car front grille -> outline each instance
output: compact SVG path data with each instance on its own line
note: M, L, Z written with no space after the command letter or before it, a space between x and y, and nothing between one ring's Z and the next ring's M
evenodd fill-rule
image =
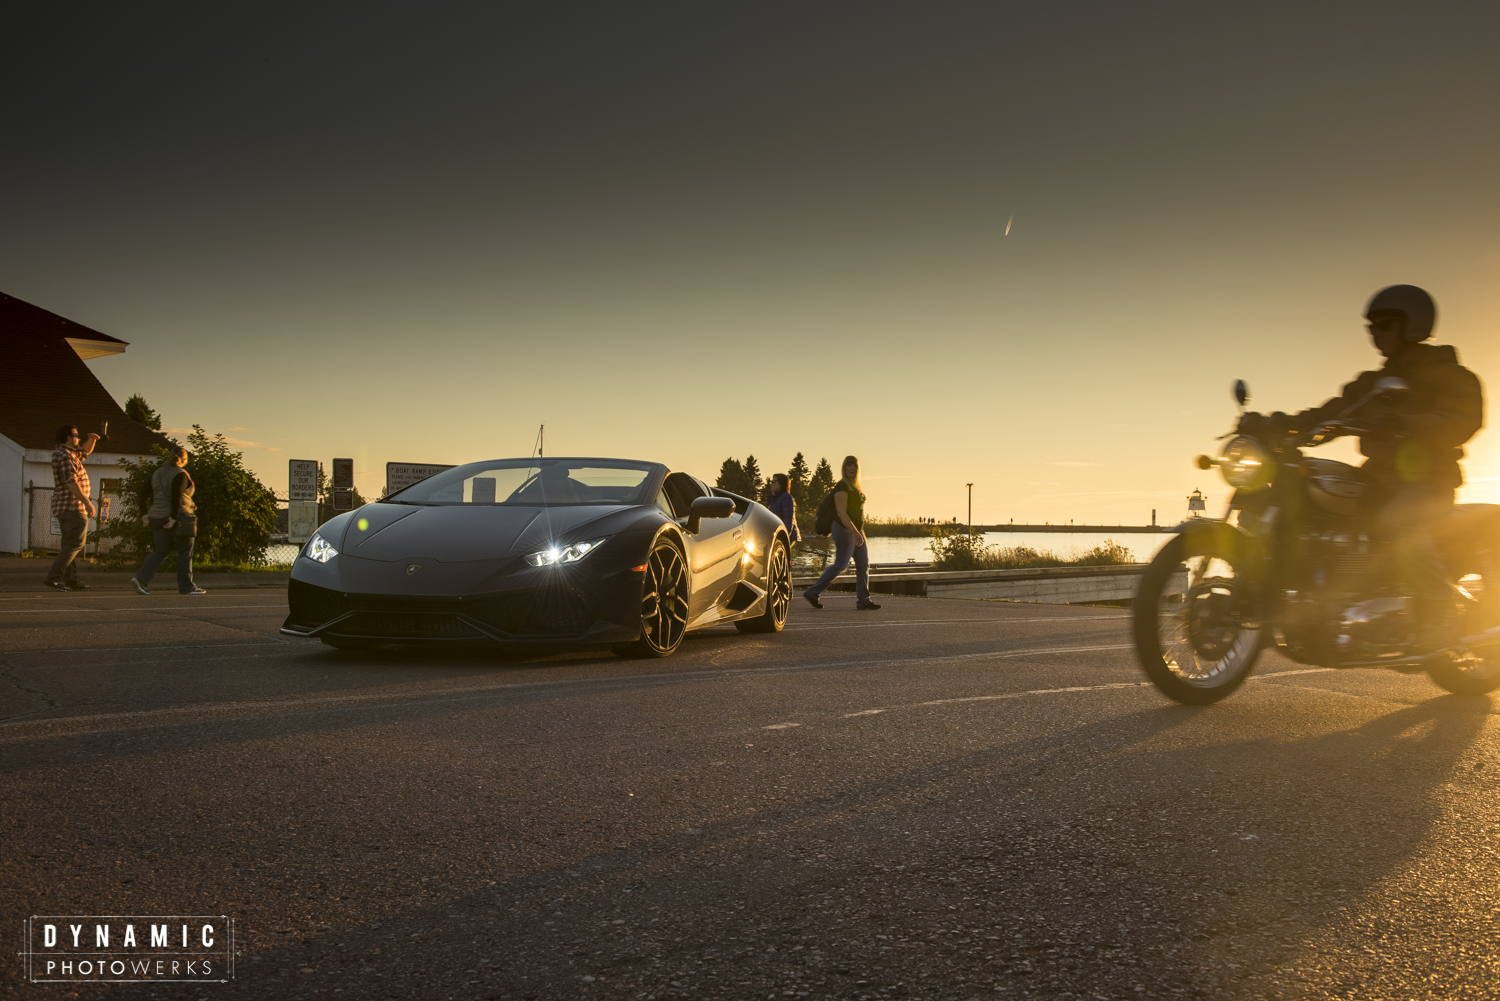
M544 595L532 593L514 595L477 602L470 614L481 621L510 635L530 637L576 637L592 625L596 618L576 594L569 590Z
M349 595L293 579L288 592L290 627L311 631L353 612L330 627L328 632L343 636L396 639L480 639L486 633L463 620L462 616L479 621L489 628L517 638L575 639L593 625L596 616L572 589L559 589L546 594L528 592L472 601L447 599L429 600L397 596Z
M290 610L288 624L301 629L315 628L349 611L350 605L341 593L293 579L289 582L288 599Z
M383 612L358 612L332 625L328 632L343 636L395 639L480 639L485 635L452 613Z

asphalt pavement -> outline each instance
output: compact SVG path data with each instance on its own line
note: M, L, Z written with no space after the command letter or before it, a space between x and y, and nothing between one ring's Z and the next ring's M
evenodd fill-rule
M345 652L278 636L285 595L269 589L190 595L0 595L0 901L9 929L35 914L234 916L235 978L227 984L30 985L18 936L6 955L0 997L497 998L1500 998L1500 809L1494 702L1446 695L1422 676L1310 670L1268 653L1241 692L1211 708L1176 707L1142 682L1123 609L888 597L879 613L856 612L852 597L825 594L823 612L796 601L785 633L743 637L730 627L696 633L668 660L622 660L607 653Z

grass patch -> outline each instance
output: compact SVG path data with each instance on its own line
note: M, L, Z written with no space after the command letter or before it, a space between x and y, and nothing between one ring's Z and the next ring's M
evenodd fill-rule
M933 532L929 547L933 555L933 569L949 571L1041 568L1075 566L1115 566L1132 564L1136 562L1128 548L1112 539L1099 543L1080 555L1068 557L1049 549L1040 550L1027 546L1012 546L986 545L981 536L958 532L945 532L940 529Z

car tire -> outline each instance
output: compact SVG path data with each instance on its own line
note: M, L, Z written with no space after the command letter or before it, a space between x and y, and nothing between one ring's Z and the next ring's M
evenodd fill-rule
M615 649L616 654L633 657L656 658L670 656L681 643L686 631L688 607L688 586L686 562L681 546L669 536L661 536L654 543L646 561L646 570L642 576L641 635L632 643Z
M735 626L742 633L775 633L783 629L792 599L792 589L788 548L784 539L776 535L767 562L766 595L766 609L762 614L753 618L736 621Z

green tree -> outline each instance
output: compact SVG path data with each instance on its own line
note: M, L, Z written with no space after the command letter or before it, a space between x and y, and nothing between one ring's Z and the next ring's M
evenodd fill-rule
M275 495L243 467L242 453L232 452L222 435L211 435L195 424L186 444L190 454L187 470L194 483L194 501L197 507L198 533L194 551L195 562L232 564L251 563L262 560L277 518ZM127 461L119 514L107 522L102 536L122 541L123 547L138 557L152 549L151 529L141 525L141 500L149 487L151 474L167 460L165 448L157 448L155 458L132 463Z
M765 484L760 472L757 460L752 454L748 456L743 465L745 491L737 491L747 498L759 499L765 488Z
M808 466L803 453L799 451L792 460L788 471L789 489L798 508L805 506L808 481L811 471Z
M729 457L724 460L715 483L716 487L736 493L742 493L745 479L745 471L743 465L736 459Z
M799 527L805 527L809 532L815 523L817 510L836 482L829 461L824 457L820 461L807 484L804 493L807 504L798 503L798 513Z
M160 431L162 422L160 415L149 406L143 396L139 394L134 394L128 399L124 408L127 417L147 428L153 430Z

